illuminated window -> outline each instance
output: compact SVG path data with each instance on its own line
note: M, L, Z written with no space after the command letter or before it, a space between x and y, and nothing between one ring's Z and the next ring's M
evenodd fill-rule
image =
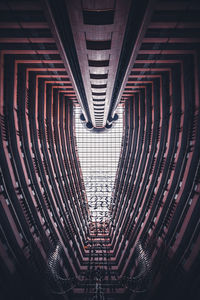
M95 221L99 222L104 221L110 218L110 212L113 204L112 195L121 149L123 129L123 107L118 108L116 112L120 118L113 124L112 128L102 131L88 130L80 119L81 109L75 106L74 110L76 139L79 159L87 198L88 202L91 221Z

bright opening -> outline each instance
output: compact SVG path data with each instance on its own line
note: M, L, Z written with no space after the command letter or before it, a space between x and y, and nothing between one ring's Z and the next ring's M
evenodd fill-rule
M104 222L105 220L109 220L113 203L112 197L114 186L119 160L121 149L123 130L123 107L118 108L116 112L120 118L113 124L112 128L97 132L93 130L88 130L85 125L80 119L81 110L78 106L74 108L75 128L76 138L78 154L84 183L85 187L86 195L89 207L90 219L93 222Z

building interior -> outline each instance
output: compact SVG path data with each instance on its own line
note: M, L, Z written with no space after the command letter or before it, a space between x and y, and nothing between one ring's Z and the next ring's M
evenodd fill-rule
M137 300L200 300L200 113L200 1L179 0L0 0L0 300Z

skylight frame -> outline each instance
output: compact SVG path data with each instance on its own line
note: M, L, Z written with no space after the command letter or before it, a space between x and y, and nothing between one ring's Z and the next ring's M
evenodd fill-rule
M80 119L81 109L80 107L74 107L74 129L78 156L83 180L85 188L85 193L89 209L90 221L93 222L104 222L110 219L113 202L112 196L120 158L124 129L124 107L122 106L117 109L117 111L119 118L110 129L106 129L103 131L88 130L85 125Z

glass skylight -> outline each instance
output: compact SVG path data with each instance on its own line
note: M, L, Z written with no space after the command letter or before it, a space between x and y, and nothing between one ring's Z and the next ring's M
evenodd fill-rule
M112 195L121 149L123 129L123 107L118 108L116 112L120 118L113 124L112 128L101 131L96 131L87 129L84 123L81 122L80 118L81 110L78 106L74 108L75 128L76 138L78 154L85 187L86 195L88 203L90 216L90 220L98 222L109 220L110 216L110 212L113 204Z

